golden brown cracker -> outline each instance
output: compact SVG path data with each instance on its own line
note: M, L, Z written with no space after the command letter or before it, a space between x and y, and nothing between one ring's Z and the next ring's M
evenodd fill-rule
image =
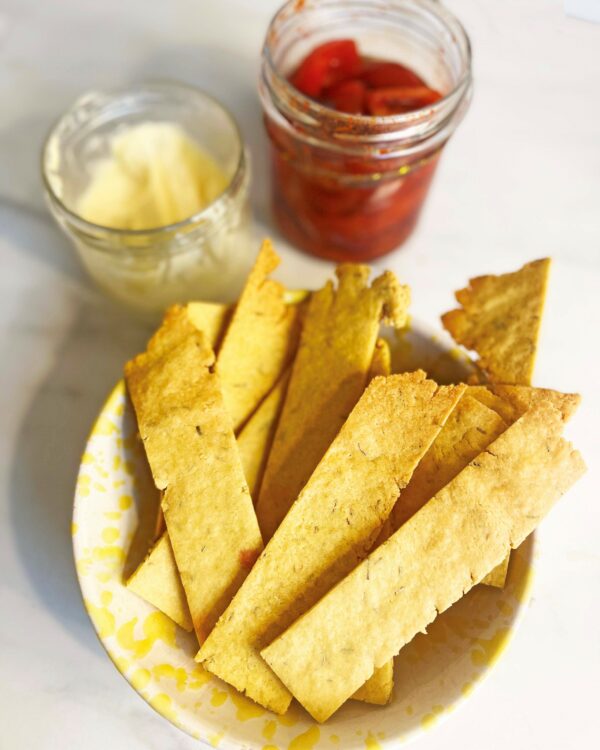
M504 588L508 574L508 572L510 561L510 551L506 557L481 580L480 583L497 588Z
M492 391L491 388L485 385L469 385L465 395L473 398L495 412L508 424L512 424L516 420L515 410L511 403L506 401Z
M186 304L185 309L190 320L193 326L204 334L209 344L215 353L218 352L219 345L223 337L231 315L233 307L229 305L199 301L194 301Z
M147 556L127 582L127 587L166 614L184 629L193 629L185 595L179 576L168 537L166 532L149 552ZM288 369L246 424L237 439L242 465L251 496L258 485L284 394L289 374Z
M375 377L380 376L388 376L391 372L391 352L389 344L387 340L383 338L378 338L376 342L367 374L367 384Z
M195 328L203 333L214 352L218 352L218 346L223 336L232 311L232 305L199 301L188 302L184 307L190 321ZM154 540L158 539L165 530L164 517L160 506L156 518ZM137 584L143 589L145 578L141 577ZM149 589L154 597L156 592Z
M448 418L439 434L416 468L407 487L401 492L390 516L393 531L397 530L405 523L461 471L474 458L504 431L507 425L497 413L466 394L459 402Z
M366 683L351 697L355 700L380 705L386 705L391 699L393 691L393 659L380 669L376 670ZM367 376L367 382L380 375L385 377L391 373L391 350L386 339L378 338L375 347ZM389 519L386 519L385 528Z
M164 323L149 343L147 350L126 365L126 380L155 484L163 492L162 507L169 537L198 639L201 643L248 573L250 557L254 558L262 548L262 542L234 436L230 417L225 408L218 377L212 370L214 355L203 334L193 328L183 307L171 310Z
M368 285L369 268L361 265L341 265L336 271L339 283L336 289L331 281L310 297L304 317L301 335L284 404L265 471L256 507L263 538L267 541L273 534L363 392L381 320L400 327L405 322L409 296L409 289L400 285L393 274L386 272Z
M528 409L541 402L547 402L557 408L564 422L569 420L579 406L581 399L580 394L564 393L550 389L520 385L490 384L489 389L512 407L512 413L510 421L514 421L524 414Z
M243 427L237 439L242 464L247 483L252 497L255 498L258 491L286 392L291 370L288 368Z
M366 683L351 697L355 700L380 705L385 705L390 702L393 691L393 675L394 665L392 659L380 669L376 670ZM375 347L367 376L367 382L378 376L388 376L391 371L391 350L386 339L378 338ZM389 517L384 524L384 529L387 525Z
M278 677L317 721L328 719L375 669L386 662L438 615L461 597L531 533L561 495L579 478L585 469L581 456L561 437L562 417L550 404L541 403L530 410L499 437L390 538L261 653Z
M551 260L546 258L529 263L516 272L497 276L489 275L470 279L468 287L457 292L456 297L461 307L442 316L444 326L458 343L478 353L479 358L478 364L493 382L530 385L533 370Z
M549 389L535 388L530 386L495 384L490 383L485 386L479 385L468 387L468 394L491 408L499 414L507 424L511 424L535 404L544 401L553 404L560 412L564 422L570 418L580 403L580 395L563 393ZM481 583L503 589L506 580L509 564L510 555L483 579Z
M193 631L193 624L185 594L176 565L168 535L164 534L151 549L143 563L137 569L127 581L126 587L153 605L169 617L182 628L188 631Z
M283 285L268 277L280 262L269 240L264 240L255 264L249 275L222 342L217 363L217 371L221 380L224 401L229 412L236 432L254 411L266 395L271 390L294 355L299 331L299 305L286 303L286 291Z
M394 679L394 658L386 661L382 667L376 668L371 676L350 698L375 705L385 705L389 704L393 695Z
M414 468L435 437L464 390L464 386L439 387L421 372L373 379L231 603L196 656L205 668L257 702L278 713L284 713L291 700L290 694L260 658L259 651L311 606L366 555L401 488L407 484Z

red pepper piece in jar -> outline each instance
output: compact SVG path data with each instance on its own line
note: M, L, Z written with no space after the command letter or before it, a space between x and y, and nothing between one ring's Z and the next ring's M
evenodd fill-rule
M425 86L416 87L399 87L375 89L366 93L366 106L369 114L379 116L386 116L410 112L434 103L442 97L440 93Z
M323 101L336 110L342 112L352 114L362 114L366 113L365 106L365 98L367 91L365 84L361 80L351 79L339 83L325 90L322 97Z
M360 76L361 80L370 88L409 87L415 87L424 86L425 82L414 72L399 63L391 62L372 62L366 64L364 69Z
M343 80L356 76L362 66L355 42L349 39L332 40L318 46L305 58L290 78L291 83L301 92L306 95L315 98L319 97L325 89Z

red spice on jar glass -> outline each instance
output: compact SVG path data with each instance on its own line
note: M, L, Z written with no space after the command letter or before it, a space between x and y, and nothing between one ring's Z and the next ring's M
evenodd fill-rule
M293 0L281 8L270 24L263 49L260 91L272 153L272 190L274 215L281 230L293 244L314 255L338 261L372 260L398 247L413 231L430 186L441 150L461 120L469 104L472 89L469 39L461 25L443 6L432 0L314 0L300 4Z

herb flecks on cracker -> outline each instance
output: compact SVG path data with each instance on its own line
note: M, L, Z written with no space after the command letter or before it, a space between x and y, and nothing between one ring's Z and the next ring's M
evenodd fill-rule
M350 574L260 653L278 677L317 721L326 721L375 670L399 652L401 648L476 584L530 534L562 494L581 476L585 469L581 456L560 435L563 425L561 416L550 404L542 403L532 408L501 435L416 514Z
M465 394L449 416L444 426L415 470L408 485L401 493L391 515L392 529L397 530L405 523L458 474L482 451L506 429L507 425L497 413Z
M218 377L213 371L214 355L204 335L193 327L184 308L173 308L158 331L151 340L146 351L127 363L125 370L127 384L137 417L139 431L156 486L163 491L162 506L170 542L198 639L202 642L248 573L246 557L251 551L255 556L262 548L262 541L236 444L230 416L225 408Z
M377 705L385 705L390 702L393 694L393 683L394 663L392 659L382 667L376 670L366 683L351 697L356 700ZM388 341L380 337L376 343L371 363L367 377L367 382L378 376L388 376L391 372L391 353ZM387 525L388 518L383 526Z
M475 350L479 356L478 366L485 372L490 381L502 383L529 385L531 382L550 266L550 259L541 259L527 264L518 271L497 276L491 275L482 276L471 279L468 287L456 292L456 298L462 307L442 315L443 324L457 342L468 349Z
M284 404L265 470L256 509L265 542L272 536L360 397L364 389L381 321L400 327L406 323L409 298L409 289L400 284L392 273L386 272L369 284L370 268L360 265L341 265L336 270L338 281L337 289L331 281L311 296L303 318L302 332Z
M273 387L294 355L299 331L299 305L287 303L285 286L269 277L279 264L279 259L270 242L265 240L239 299L221 345L216 368L221 380L224 400L236 433Z
M406 486L418 462L436 436L464 391L465 386L439 387L419 372L373 379L231 603L196 656L205 668L257 702L278 713L286 712L292 696L259 656L259 652L351 570L368 552L402 488Z

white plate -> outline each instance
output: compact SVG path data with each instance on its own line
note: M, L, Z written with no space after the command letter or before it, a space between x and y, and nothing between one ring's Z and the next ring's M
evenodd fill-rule
M221 681L205 673L193 660L198 647L194 636L179 629L173 622L124 587L122 578L144 555L152 534L158 499L150 478L137 434L135 419L121 381L108 398L92 430L82 460L77 483L73 517L73 539L76 567L85 604L99 638L116 666L140 695L169 721L210 746L228 750L382 750L411 739L456 708L491 669L512 635L530 592L533 536L512 554L507 585L503 591L479 585L431 625L427 635L418 635L396 658L395 695L391 705L379 708L351 700L324 725L318 725L296 704L282 717L273 715L242 696ZM442 381L465 371L457 352L441 350L434 337L415 329L393 346L394 360L407 370L419 365Z

